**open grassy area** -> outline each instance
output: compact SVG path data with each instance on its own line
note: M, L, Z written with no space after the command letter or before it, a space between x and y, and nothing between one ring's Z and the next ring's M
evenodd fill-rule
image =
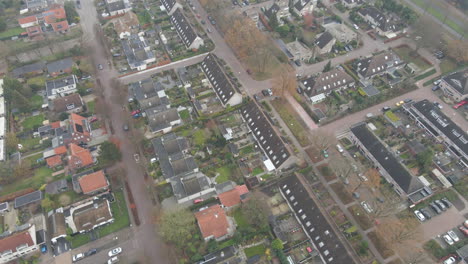
M431 69L433 70L430 70L422 74L415 77L414 80L417 81L424 79L436 73L437 71L435 69Z
M111 210L114 218L114 222L99 229L98 230L99 237L103 237L110 234L122 229L130 225L130 221L126 203L125 200L123 191L114 192L115 201L111 205Z
M90 113L94 114L95 112L95 100L88 102L87 105L87 111Z
M341 201L345 204L351 203L353 200L352 196L342 183L338 182L335 183L330 185L330 186L337 195Z
M386 242L383 238L374 231L371 232L367 235L383 258L387 258L393 255L394 255L394 251L388 247L387 243Z
M44 87L45 86L46 78L43 76L38 76L30 78L27 80L27 84L30 85L36 85Z
M326 180L328 182L333 180L337 178L335 174L330 168L328 165L329 164L323 164L317 167L322 174Z
M254 152L254 147L253 145L250 145L246 146L240 149L240 155L242 155L243 156L251 153Z
M260 255L261 256L265 254L266 248L263 244L261 244L256 246L255 246L244 249L244 251L247 257L248 258L252 257L256 255Z
M299 142L302 147L306 146L310 144L309 139L307 135L307 129L293 109L291 108L289 104L284 101L280 100L273 100L272 104L293 134Z
M231 168L228 167L230 166L225 165L225 166L217 168L215 171L220 174L216 177L216 181L219 185L219 183L223 183L229 180L230 180L232 173Z
M352 215L357 222L360 227L364 230L366 230L372 227L373 226L371 221L369 217L367 216L366 212L362 209L360 205L354 205L350 207L349 206L349 210Z
M91 240L90 235L86 233L84 234L80 234L73 236L67 236L67 239L70 243L71 244L71 248L77 248L90 242Z
M28 137L29 138L19 140L19 143L22 144L23 148L21 151L23 152L27 152L33 148L35 146L39 144L40 144L40 138L36 138ZM34 161L35 163L35 160Z
M449 58L444 58L443 60L442 58L440 65L441 71L443 75L450 72L454 71L458 66L456 62Z
M252 174L254 176L255 176L263 172L263 169L261 167L257 167L253 169Z
M0 39L9 38L15 36L17 36L26 31L23 28L19 27L15 27L2 32L0 32Z
M180 117L184 120L186 120L190 119L190 113L188 109L186 109L179 112Z
M36 95L32 96L30 100L31 100L34 110L35 108L36 110L41 108L43 103L44 103L44 102L43 98L39 95Z
M247 221L242 213L241 209L239 208L238 208L233 212L233 216L238 227L243 228L248 227L249 225Z
M49 178L50 178L53 172L52 170L46 167L41 167L32 172L33 176L24 179L20 179L13 183L8 185L3 186L2 190L0 193L0 195L4 195L12 193L23 189L30 188L39 189L42 185L46 183L48 177Z
M45 118L44 114L40 114L36 116L31 116L26 118L21 124L25 130L32 130L34 127L41 126Z
M429 68L431 65L426 62L419 54L414 54L414 51L408 46L402 46L400 47L394 49L394 50L400 58L409 63L411 62L415 64L423 71Z

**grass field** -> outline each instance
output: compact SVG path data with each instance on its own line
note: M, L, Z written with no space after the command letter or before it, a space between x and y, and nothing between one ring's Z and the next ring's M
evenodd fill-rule
M293 134L299 142L302 147L307 146L310 142L307 135L307 129L293 109L291 108L289 104L283 101L279 100L273 100L272 104Z
M39 114L39 115L26 118L21 124L25 130L31 130L36 126L41 126L45 118L44 114Z
M227 166L220 167L215 170L215 171L220 174L216 177L216 183L223 183L228 181L229 180L230 180L232 173L231 169L226 165Z
M95 100L88 102L87 105L87 111L90 113L94 114L95 112Z
M265 254L266 249L264 245L262 244L255 246L244 249L244 251L247 257L248 258L252 257L256 255L260 255L261 256Z
M254 176L255 176L263 172L265 170L261 169L263 168L257 167L253 169L252 174Z
M233 216L235 220L238 227L244 228L249 226L248 222L247 221L242 213L241 209L239 208L238 208L233 212Z
M186 109L179 112L180 117L184 120L186 120L190 119L190 113L188 109Z
M246 146L240 149L240 153L242 156L248 154L252 153L254 150L254 149L253 145L250 145Z
M15 36L17 36L23 32L25 32L25 30L23 28L19 27L15 27L2 32L0 32L0 39L9 38Z
M50 169L46 167L40 167L33 172L33 176L24 179L20 179L17 181L11 184L3 186L2 190L0 193L0 195L4 195L8 194L24 189L31 187L31 188L38 189L44 184L47 182L47 178L51 177L53 171Z
M421 56L417 55L418 56L414 56L413 51L410 47L406 46L402 46L394 49L398 56L406 62L411 62L415 64L423 71L429 68L431 65L424 61Z

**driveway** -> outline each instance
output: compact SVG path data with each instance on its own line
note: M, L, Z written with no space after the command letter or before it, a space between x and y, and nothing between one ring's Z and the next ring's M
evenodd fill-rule
M108 117L112 123L115 131L114 136L119 140L122 153L122 166L126 169L129 186L133 194L141 223L140 226L132 228L132 233L138 238L139 248L143 250L143 255L149 259L158 260L158 263L173 263L169 259L169 255L168 251L156 232L156 227L153 223L154 215L153 217L154 208L143 174L141 167L134 162L133 155L138 151L130 139L132 137L121 129L126 121L127 113L122 113L122 106L110 98L114 92L112 84L112 80L117 76L116 72L108 67L106 62L111 60L106 56L107 52L105 47L101 45L99 41L100 37L95 30L95 25L99 24L95 7L93 1L82 1L82 9L78 10L81 17L87 19L82 19L81 22L84 33L84 39L89 47L89 52L94 64L101 64L105 67L102 71L98 71L97 75L103 88L103 99L106 104Z

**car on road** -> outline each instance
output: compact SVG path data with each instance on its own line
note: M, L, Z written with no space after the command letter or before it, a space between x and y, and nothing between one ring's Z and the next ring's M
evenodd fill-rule
M140 154L136 153L133 155L136 163L139 163L139 155Z
M447 233L452 239L455 243L459 241L460 240L456 233L452 230L449 230Z
M117 256L110 258L107 263L107 264L111 264L119 262L119 260Z
M99 70L103 70L103 68L102 64L98 64L98 68Z
M125 131L129 131L129 127L128 124L124 124L123 127L124 132Z
M448 245L453 245L454 243L453 239L448 235L447 234L443 236L443 238Z
M433 211L437 213L437 214L441 214L442 212L440 208L433 202L429 203L429 205Z
M452 256L448 258L442 263L445 264L452 264L456 263L456 259Z
M426 219L424 215L418 210L415 210L414 213L418 219L422 222L424 222Z
M367 213L372 213L373 211L372 207L370 207L370 205L365 201L363 201L360 203L363 208L364 208Z
M206 24L205 20L201 20L201 22L200 20L201 24L204 24L202 25Z
M434 203L443 211L447 210L447 207L439 200L435 200Z
M118 248L115 248L108 252L108 256L111 257L113 257L121 253L122 252L122 248L120 247L116 247Z
M455 109L457 109L462 106L466 104L468 104L468 100L463 100L461 101L452 107Z
M209 28L207 28L207 32L210 33L212 33L212 30Z
M452 205L452 203L445 197L441 199L441 202L448 208L450 208Z
M79 253L77 254L72 256L72 262L76 262L84 258L85 257L83 253Z

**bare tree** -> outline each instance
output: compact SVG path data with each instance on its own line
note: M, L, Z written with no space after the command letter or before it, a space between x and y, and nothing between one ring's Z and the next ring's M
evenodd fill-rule
M333 170L336 175L343 178L347 178L353 171L353 168L349 160L340 156L337 156L332 159L331 159L329 163L329 167Z
M321 129L317 129L311 132L311 141L313 146L319 151L323 150L327 150L330 146L336 143L336 139L335 136Z
M417 39L415 40L416 44L416 48L414 52L417 53L420 48L425 48L437 46L442 36L441 31L436 29L441 27L433 21L430 17L426 16L421 16L413 26L412 26L414 31L417 35Z
M275 94L282 97L283 98L285 97L287 93L294 93L297 87L297 83L295 74L295 70L289 65L284 64L276 71L274 79L272 81L272 87Z
M419 229L417 228L418 222L414 217L407 217L402 219L388 219L382 222L377 229L377 232L390 243L393 247L401 243L411 240L415 239L420 233Z
M452 58L460 64L462 64L466 62L468 62L468 40L459 40L461 39L456 40L447 35L446 34L443 38L443 39L445 46L445 50L448 56Z
M364 173L365 179L366 180L361 180L358 185L354 188L353 192L354 192L362 186L363 184L367 186L372 189L378 189L380 186L381 176L379 172L375 169L371 169L373 168L369 169Z

